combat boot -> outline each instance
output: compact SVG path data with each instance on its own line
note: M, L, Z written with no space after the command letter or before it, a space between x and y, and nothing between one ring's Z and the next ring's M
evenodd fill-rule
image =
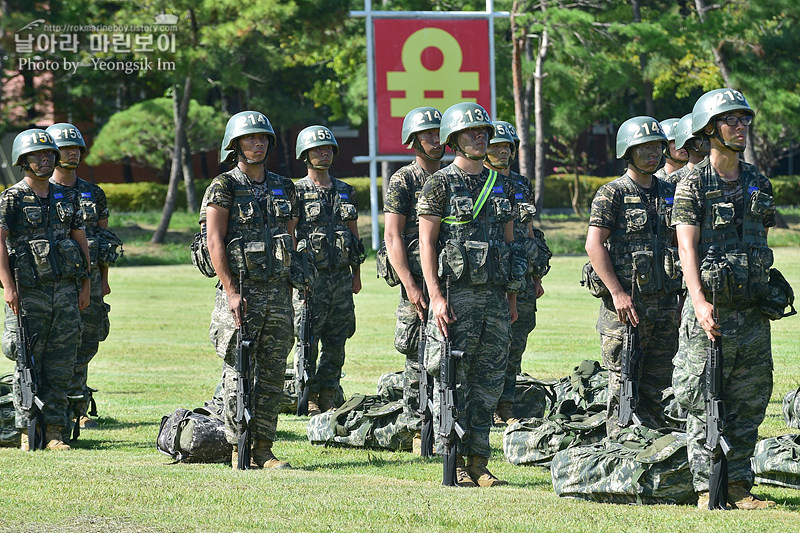
M233 470L238 470L238 445L233 445L232 457L231 464ZM262 468L253 460L253 454L251 453L250 463L249 465L249 469L257 469Z
M506 485L509 483L499 479L490 472L487 467L488 463L488 458L479 456L467 456L466 470L471 479L480 487L490 487Z
M251 459L259 468L274 469L291 469L291 466L288 462L277 459L272 451L273 441L269 440L256 440L252 449Z
M79 423L81 429L96 429L99 425L97 421L85 415L80 417Z
M512 409L513 405L512 402L504 401L498 403L494 416L494 424L498 426L509 424L516 420L513 417Z
M308 415L309 417L317 415L322 412L319 405L319 393L309 393L308 404Z
M25 451L25 452L30 451L30 447L29 442L28 435L26 431L22 431L20 437L20 450Z
M764 500L752 494L745 482L736 482L728 484L728 502L732 507L745 510L749 510L764 509L776 506L776 502L771 500Z
M319 394L319 408L321 412L325 412L332 409L336 408L335 402L336 396L336 391L333 389L322 389Z
M468 473L466 469L465 461L463 456L458 456L456 460L456 477L455 475L456 484L460 487L469 488L473 488L478 486L472 479Z
M60 451L69 451L71 448L63 439L64 426L59 426L47 425L45 441L47 441L46 448L47 450Z

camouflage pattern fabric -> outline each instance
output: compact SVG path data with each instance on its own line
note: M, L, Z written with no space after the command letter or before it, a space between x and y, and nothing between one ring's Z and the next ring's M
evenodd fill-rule
M338 389L345 358L345 341L354 334L356 326L352 287L352 274L349 267L341 269L328 269L319 271L312 290L310 308L312 331L311 359L316 366L316 375L309 381L308 386L311 393L317 393L323 389ZM303 304L299 291L294 291L293 301L295 322L295 336L298 341L296 349L300 349L299 336L299 328Z
M511 340L507 365L505 374L503 391L499 400L501 402L514 402L517 375L521 372L521 362L527 343L528 336L536 326L536 312L537 308L535 291L531 288L517 295L517 305L518 319L511 326Z
M405 354L402 386L405 414L409 419L418 418L419 400L419 385L421 366L418 360L419 339L422 322L416 312L416 308L407 298L404 289L401 285L400 301L396 313L397 319L395 337L395 347L400 353ZM419 280L420 287L423 282Z
M653 428L666 427L667 423L661 402L664 391L671 385L672 367L672 360L677 350L678 332L678 314L676 294L659 291L648 295L636 295L635 304L640 321L638 327L642 355L639 378L639 406L637 412L645 426ZM603 366L609 370L609 390L608 405L609 415L607 425L608 434L614 436L619 432L618 417L621 364L620 354L626 325L620 322L610 297L603 297L596 329L601 333L601 349L603 360Z
M755 306L736 309L718 306L719 319L724 365L723 399L727 415L736 415L735 419L725 423L725 434L733 448L728 460L729 483L742 482L750 486L753 480L750 460L773 388L772 371L773 366L771 349L769 320ZM709 341L697 320L691 298L687 298L683 309L678 352L674 359L673 387L677 400L688 410L687 421L688 450L695 492L707 491L711 459L709 452L704 448L706 411L705 398L706 384L705 371Z
M416 237L418 233L418 220L416 205L424 184L431 175L415 161L399 169L391 176L384 201L384 211L407 217L403 233L405 237Z
M402 399L404 392L403 388L404 380L404 371L398 371L384 374L378 378L377 385L377 395L381 397L387 403Z
M678 182L680 178L688 172L687 166L684 166L668 174L665 168L658 169L654 174L655 177L662 180L674 185Z
M231 461L232 447L226 440L224 425L223 421L212 412L204 408L198 408L190 411L179 407L172 415L164 416L161 422L156 446L159 451L173 458L175 462L196 463L225 463Z
M609 393L609 372L597 361L583 360L575 367L570 375L563 378L554 384L554 390L556 397L551 408L551 412L557 410L558 406L571 400L577 407L586 411L597 412L607 409Z
M517 419L543 417L552 411L556 400L555 385L558 381L545 381L537 379L526 373L516 375L512 412L513 417Z
M307 435L310 443L317 445L329 445L350 447L386 449L398 451L411 451L414 431L404 416L402 400L386 403L380 396L355 394L339 408L310 417L307 428Z
M684 433L668 433L655 440L647 439L628 440L624 444L607 439L599 443L562 450L554 456L550 467L554 490L558 496L609 503L630 504L695 504L696 498L692 488L686 449L687 440Z
M800 387L797 389L788 392L782 400L782 406L783 418L788 427L798 429L800 429Z
M15 410L13 400L13 374L6 374L0 378L0 447L19 447L20 441L21 430L16 427L15 420Z
M754 455L751 461L756 483L771 485L795 489L800 489L800 462L798 458L800 454L800 435L791 434L766 439L759 441L756 446Z
M552 460L557 452L571 447L599 442L605 437L606 412L592 413L581 411L567 415L561 414L545 418L527 418L514 422L506 428L503 438L503 451L506 458L511 464L519 466L538 466L549 468Z
M503 387L510 340L510 315L506 297L501 287L459 285L450 289L450 303L458 320L448 326L448 330L453 349L463 350L465 355L456 365L457 401L457 420L466 432L461 441L459 451L460 455L490 457L489 437L493 414ZM436 326L433 317L429 314L428 327L428 339L425 352L426 368L434 377L434 390L440 390L439 374L443 337ZM435 428L439 426L439 394L435 394L434 417ZM442 446L438 435L436 435L436 453L442 453Z

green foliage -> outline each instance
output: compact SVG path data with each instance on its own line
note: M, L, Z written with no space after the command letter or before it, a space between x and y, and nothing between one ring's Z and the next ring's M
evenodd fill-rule
M800 175L792 176L778 176L769 179L773 188L773 193L776 205L784 206L793 205L800 205Z
M157 210L163 207L168 188L167 184L148 182L140 182L136 183L111 183L101 184L106 196L110 212L133 212ZM179 191L176 197L176 209L186 209L185 182L181 181L178 186ZM197 191L203 191L210 184L210 180L195 180Z
M135 164L160 169L165 168L171 160L174 146L174 138L173 103L171 98L162 97L137 103L127 109L114 114L102 129L96 138L86 159L87 164L96 165L107 162L119 162L128 160ZM218 148L227 118L212 107L201 105L192 99L189 108L186 130L191 153L195 154Z

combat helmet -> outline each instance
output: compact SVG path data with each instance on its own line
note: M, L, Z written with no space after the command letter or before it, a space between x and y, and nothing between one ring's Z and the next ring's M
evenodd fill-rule
M411 136L416 133L430 129L435 129L440 128L441 120L442 115L440 111L432 107L425 106L416 108L408 112L403 121L402 130L402 141L404 145L410 145L412 142Z
M518 150L520 141L515 128L511 123L504 121L493 121L492 123L495 129L494 136L489 140L489 144L497 144L506 142L514 145L515 152Z
M476 103L463 102L454 105L450 107L443 113L440 128L440 139L443 145L448 145L455 151L460 151L460 147L457 144L454 134L470 128L481 127L486 127L490 129L489 141L495 134L495 128L488 113L483 107Z
M20 166L24 170L30 169L29 165L23 156L39 151L47 150L55 152L55 157L57 161L60 155L59 149L51 135L42 129L35 128L26 130L17 135L13 142L12 149L12 161L15 166ZM36 174L40 177L50 177L48 176Z
M85 142L79 129L75 126L69 123L57 123L48 127L46 130L53 138L59 149L75 146L79 147L81 155L85 154L86 150ZM58 165L68 169L73 169L77 167L77 164L63 164L59 158Z
M706 92L698 99L693 108L692 117L692 133L697 136L708 136L703 133L704 128L716 117L728 113L739 110L743 111L751 116L756 115L742 93L736 90L728 88L722 88ZM726 147L738 152L744 151L744 147L728 143L720 137L716 126L711 136L718 138Z
M668 118L659 122L665 135L668 141L676 141L676 127L680 119L678 118Z
M275 133L267 117L263 114L257 111L249 110L238 113L232 116L227 122L220 152L220 162L224 162L229 160L233 154L239 151L238 144L234 145L234 140L245 135L260 133L265 133L269 139L269 145L266 150L265 161L276 142L276 138ZM248 163L258 163L258 161L248 161Z
M673 128L676 146L676 149L689 148L686 144L690 139L694 137L692 130L692 113L689 113L680 118L676 125Z
M628 152L631 147L654 141L658 141L667 144L667 139L659 122L653 118L648 116L638 116L626 120L620 127L617 133L616 140L616 155L618 159L628 159Z
M298 135L296 141L296 158L308 163L307 151L312 148L322 146L332 146L334 155L338 154L338 144L332 132L326 127L319 125L314 125L304 128Z

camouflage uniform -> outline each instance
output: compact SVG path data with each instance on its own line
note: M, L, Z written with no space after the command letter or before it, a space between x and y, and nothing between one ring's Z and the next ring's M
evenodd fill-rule
M200 223L205 224L207 205L212 204L228 210L228 230L225 239L230 270L236 281L240 270L245 273L243 297L248 302L244 320L247 337L253 341L250 354L254 363L254 385L252 390L253 440L275 440L278 415L282 397L286 355L292 345L290 290L288 280L293 242L287 231L287 220L298 216L294 187L290 179L268 172L262 184L255 184L238 167L216 177L205 191L200 214ZM236 404L235 355L237 329L228 305L227 293L218 282L209 334L218 356L224 360L223 389L225 404L225 432L228 443L237 444L237 427L234 421Z
M424 284L419 258L418 233L418 220L416 205L424 184L431 175L417 163L413 162L396 171L391 178L384 203L385 212L401 215L406 217L403 233L403 241L406 247L409 266L415 281L420 288ZM397 318L394 342L396 350L405 355L403 378L403 388L404 410L408 417L417 417L416 412L419 408L419 380L420 366L418 360L418 351L421 322L415 307L408 299L405 289L401 284L400 299L396 313Z
M541 278L549 269L549 259L551 255L546 243L543 232L537 228L533 227L534 239L530 239L528 233L528 224L520 221L521 216L527 219L528 214L532 219L534 211L532 207L524 216L524 204L531 206L535 205L534 192L530 181L525 177L511 170L506 179L513 183L514 191L514 203L517 213L514 222L514 242L525 243L529 260L535 272L527 276L524 289L517 294L517 308L518 318L511 326L511 341L504 386L499 402L513 402L517 375L521 370L522 357L526 347L528 337L536 325L537 296L531 277Z
M458 319L447 327L453 349L463 350L465 354L458 362L456 371L458 420L466 432L461 441L459 455L490 457L489 435L494 410L502 392L510 342L510 314L505 292L509 287L509 247L505 242L503 225L513 217L508 197L513 195L513 188L499 173L490 195L479 214L473 221L461 224L449 224L444 217L464 215L471 220L472 206L489 176L489 170L484 168L479 175L469 175L453 163L433 175L426 183L417 206L418 214L443 218L438 239L444 248L440 257L440 286L445 293L445 273L451 273L450 304ZM436 326L434 316L429 313L427 342L425 353L427 370L434 376L436 389L440 390L439 367L443 337ZM462 275L456 280L457 261L448 261L458 242L467 250ZM442 453L442 444L437 435L437 452ZM435 407L434 416L438 426L439 408Z
M644 189L626 175L601 187L593 200L589 225L611 230L607 244L614 271L624 290L630 294L634 261L637 267L638 281L633 299L639 319L638 329L642 353L639 381L639 407L637 413L645 425L652 428L665 427L666 422L661 402L662 392L671 385L672 359L677 349L678 311L676 294L681 285L680 277L675 272L665 273L664 257L671 254L677 260L677 249L673 247L674 231L669 224L675 186L655 178L651 189ZM609 371L609 395L607 431L610 436L619 434L618 417L621 363L620 355L626 324L619 321L611 296L603 296L596 328L601 335L601 349L604 365Z
M312 366L318 359L318 340L322 343L315 376L308 383L310 395L324 390L337 391L345 358L345 342L355 333L355 316L353 299L351 266L360 264L357 259L360 244L347 226L348 221L357 220L357 201L353 187L338 179L331 178L332 186L328 188L315 186L311 179L307 177L295 182L298 200L299 219L296 230L298 251L310 252L318 273L312 289L310 310L312 329L312 343L311 356ZM296 349L300 350L299 329L303 303L302 296L297 290L293 299L295 322L295 335L298 340Z
M717 245L729 261L749 280L739 286L741 292L728 299L718 295L717 304L724 364L723 400L727 414L736 414L736 418L725 423L725 434L733 448L728 457L728 484L742 482L751 487L753 480L750 460L772 391L772 359L769 320L759 309L757 298L763 287L764 278L772 262L772 254L767 246L766 229L775 225L774 211L756 215L748 208L752 194L772 194L772 184L752 165L740 162L740 178L733 182L722 181L707 159L694 167L691 173L679 183L676 191L673 218L674 224L686 224L701 227L698 256L701 264L711 244ZM688 411L687 425L689 459L696 492L708 491L711 455L703 446L705 438L705 371L709 341L697 320L691 298L687 298L683 311L678 352L674 359L673 387L677 398ZM711 294L705 296L711 302Z
M681 177L687 173L689 169L688 169L686 165L668 174L663 166L654 173L654 177L675 185Z
M65 187L78 197L82 208L91 261L91 292L90 303L81 313L83 328L80 346L78 350L74 374L69 386L69 396L73 398L84 398L73 406L79 417L85 413L88 396L87 381L88 365L97 352L101 341L105 340L109 331L108 306L104 303L102 281L98 259L99 245L97 233L98 221L109 219L109 213L105 194L99 186L78 178L74 187Z
M85 257L75 241L70 240L70 231L84 229L80 204L77 199L67 188L50 183L48 199L40 199L23 180L3 192L0 198L0 226L9 232L8 246L13 268L18 269L19 299L28 319L29 334L36 336L32 349L35 367L39 380L39 396L44 403L43 414L45 424L64 428L68 422L68 389L74 370L82 327L78 301L81 279L85 278ZM2 342L3 351L7 358L16 360L16 316L6 304L5 324ZM30 414L21 410L21 395L17 374L13 383L17 428L27 428ZM61 243L72 244L64 247Z

